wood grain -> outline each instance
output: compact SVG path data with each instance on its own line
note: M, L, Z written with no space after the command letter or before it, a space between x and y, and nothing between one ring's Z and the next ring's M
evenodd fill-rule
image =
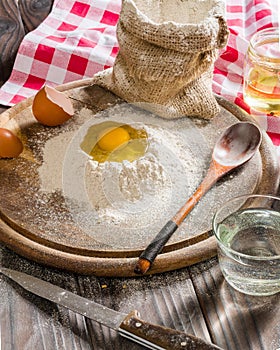
M22 20L24 24L25 30L27 32L31 31L37 27L46 17L49 13L51 9L53 2L53 0L40 0L42 1L34 0L19 0L18 3L19 8Z
M129 312L135 309L139 311L142 318L148 321L195 335L202 338L206 341L210 341L210 337L187 270L182 270L179 274L175 272L158 276L140 278L101 278L93 276L81 276L69 273L62 273L56 270L49 269L21 258L4 248L0 253L2 264L17 269L21 269L87 298L92 299L106 306L125 312ZM0 308L1 316L3 350L60 349L75 350L79 349L118 350L137 350L146 349L120 337L116 332L63 308L59 307L48 301L39 298L26 292L13 283L0 276L0 287L2 300Z
M142 318L151 322L186 332L200 337L206 341L211 341L226 350L277 350L280 345L279 319L280 315L279 303L280 294L265 298L245 296L234 290L225 283L216 259L214 258L202 263L175 271L157 275L134 278L120 278L98 277L92 275L84 276L44 267L21 257L3 247L0 250L1 265L23 271L53 283L82 296L117 310L128 312L135 309L139 311ZM145 347L139 346L119 336L116 332L50 302L26 292L14 283L0 275L0 288L1 296L0 313L2 350L46 350L50 349L85 350L145 350Z
M234 350L245 349L251 350L278 349L280 345L280 336L279 323L280 311L279 307L280 293L269 297L256 297L242 294L236 291L227 284L223 278L218 264L215 258L207 262L194 266L190 269L192 282L195 286L198 299L213 341L224 349Z
M40 1L34 0L1 0L0 3L0 86L9 78L19 46L25 34L37 27L48 14L52 5L52 0L44 0Z
M0 73L0 82L3 82L7 80L9 76L12 69L15 57L20 43L25 34L24 28L19 9L16 0L2 0L0 8Z

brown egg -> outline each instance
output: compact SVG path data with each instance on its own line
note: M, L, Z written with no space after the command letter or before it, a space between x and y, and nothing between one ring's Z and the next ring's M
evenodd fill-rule
M12 158L17 157L22 153L23 149L23 145L20 139L13 133L9 130L4 128L0 128L0 157L3 158Z
M42 124L48 126L57 126L62 124L72 117L74 113L74 109L70 100L64 93L60 92L54 88L47 86L45 86L35 95L32 106L32 111L35 118Z

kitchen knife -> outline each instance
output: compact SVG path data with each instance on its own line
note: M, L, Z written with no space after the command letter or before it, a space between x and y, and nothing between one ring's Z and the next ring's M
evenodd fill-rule
M18 284L26 290L36 295L60 305L69 309L117 331L123 336L150 349L195 350L207 350L222 349L212 344L208 343L201 339L177 330L164 327L157 325L151 324L139 318L138 312L135 310L128 314L121 313L78 295L30 275L11 269L0 267L0 272Z

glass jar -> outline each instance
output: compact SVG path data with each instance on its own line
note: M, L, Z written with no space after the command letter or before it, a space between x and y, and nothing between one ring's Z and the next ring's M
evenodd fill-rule
M280 116L280 55L279 32L279 28L266 28L254 34L250 41L248 49L246 54L244 66L244 100L252 109L273 116Z

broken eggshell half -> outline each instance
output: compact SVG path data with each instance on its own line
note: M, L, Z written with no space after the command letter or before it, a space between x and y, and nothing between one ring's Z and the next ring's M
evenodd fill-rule
M37 92L34 98L32 105L32 110L33 114L37 121L44 125L49 126L56 126L60 125L64 123L71 118L74 114L74 110L71 102L69 98L63 93L59 91L52 87L45 85L42 89Z

